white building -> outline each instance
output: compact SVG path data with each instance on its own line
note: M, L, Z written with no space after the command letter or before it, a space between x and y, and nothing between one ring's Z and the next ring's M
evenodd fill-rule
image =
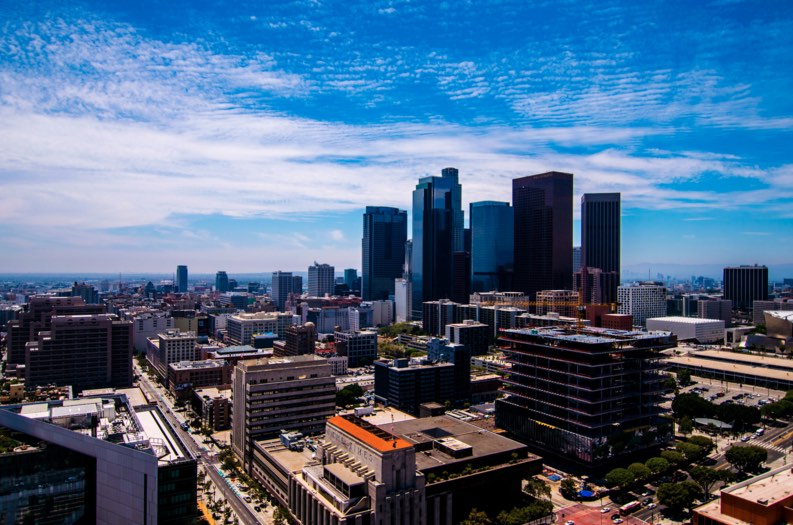
M629 314L633 316L634 325L640 325L644 326L646 319L653 318L662 317L666 315L666 297L667 291L666 287L660 284L651 282L635 285L618 287L618 313L623 314Z
M149 338L147 341L147 349L146 356L148 361L157 371L162 378L166 378L169 364L182 361L192 361L196 359L196 337L194 332L183 332L178 329L171 329L157 335L157 338Z
M308 268L308 295L311 297L323 297L327 294L333 296L335 288L335 268L327 264L319 264L315 261L314 264Z
M394 321L394 301L388 300L378 300L371 302L373 314L372 322L374 326L386 326L392 324Z
M673 316L667 317L651 318L646 320L647 331L669 331L676 335L680 341L690 340L703 344L715 343L723 340L724 336L725 324L723 320L717 319L706 319Z
M147 348L147 340L154 337L158 334L174 328L174 321L170 314L166 312L152 310L140 311L128 311L122 310L120 317L125 320L129 320L133 321L133 346L136 352L146 352Z
M258 313L242 313L229 317L226 322L227 336L231 344L236 345L247 345L252 344L252 337L256 334L272 332L276 334L280 340L285 337L286 327L300 323L300 317L291 313L271 312L260 312Z
M412 287L410 282L406 279L399 278L395 280L395 314L396 322L407 322L411 320L412 299Z

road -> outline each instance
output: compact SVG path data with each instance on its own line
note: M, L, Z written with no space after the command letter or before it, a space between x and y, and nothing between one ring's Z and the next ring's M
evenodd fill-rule
M219 464L215 454L209 453L206 449L195 442L193 435L183 430L181 426L183 422L173 410L169 401L149 379L143 370L135 363L136 374L140 377L138 383L144 390L148 398L156 400L162 412L169 420L177 434L212 480L220 493L233 510L243 525L255 525L263 523L247 506L241 496L233 492L219 472Z

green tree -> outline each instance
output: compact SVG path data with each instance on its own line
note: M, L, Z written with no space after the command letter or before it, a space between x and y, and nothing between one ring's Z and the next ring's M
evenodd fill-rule
M676 419L681 419L686 416L692 419L703 417L710 418L715 416L717 408L716 405L695 394L685 393L676 396L672 403L672 410Z
M732 403L719 405L717 415L718 419L732 424L735 430L741 431L758 424L761 419L761 414L759 408Z
M701 489L696 483L685 481L678 483L666 483L661 485L657 491L657 496L660 503L668 507L674 512L678 513L684 509L691 508L694 502L701 493Z
M553 505L550 501L544 500L538 500L525 507L518 507L514 508L509 511L501 511L496 518L497 525L521 525L547 516L553 512Z
M642 463L638 462L629 465L628 469L633 475L636 482L641 483L645 482L651 477L652 473L650 469Z
M677 382L674 377L670 376L672 375L667 375L663 381L662 382L662 388L666 390L672 391L676 389L677 387Z
M653 475L659 475L667 471L670 467L670 462L662 457L654 457L646 460L645 466L651 471Z
M485 512L477 510L476 508L473 508L469 514L468 518L462 521L461 525L490 525L493 523L489 518Z
M701 447L696 445L689 442L682 442L684 443L679 443L675 446L676 450L682 454L684 458L687 462L692 462L697 461L705 457L705 450Z
M283 507L279 506L275 509L273 516L273 525L287 525L290 519L289 514Z
M712 439L705 436L692 436L688 439L688 443L696 445L700 447L704 450L706 455L713 451L716 447L716 446Z
M577 495L578 489L577 485L573 479L568 477L568 478L563 479L560 485L560 492L565 498L570 499L575 499Z
M694 427L692 419L688 416L684 416L680 421L678 425L679 430L682 434L687 435L691 433Z
M767 460L767 451L763 448L755 446L739 446L735 445L726 451L725 458L729 463L741 473L754 471L758 470L763 463Z
M692 478L701 486L705 493L710 493L713 487L717 482L726 480L723 471L703 466L696 466L689 471Z
M678 383L682 386L688 386L691 382L691 372L686 369L682 369L677 372L677 379Z
M540 499L550 499L551 495L551 490L550 486L541 480L533 478L527 480L526 488L525 486L524 490L527 494L535 498Z
M793 415L793 401L789 401L786 397L780 401L764 405L760 410L763 417L774 419L778 419Z
M606 474L605 479L607 487L615 487L619 489L623 489L631 485L635 482L635 476L630 470L623 468L615 468Z
M356 403L356 399L362 396L364 392L362 387L357 383L352 383L339 390L336 395L336 405L342 407L354 404Z
M669 462L672 467L677 466L683 463L684 459L684 455L679 452L671 450L665 450L661 452L661 457Z

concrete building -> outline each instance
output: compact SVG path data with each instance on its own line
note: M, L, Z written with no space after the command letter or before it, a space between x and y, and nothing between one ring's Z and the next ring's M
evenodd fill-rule
M6 430L8 438L27 448L0 455L0 470L3 474L3 482L15 488L3 497L2 507L6 518L16 523L48 523L58 519L60 523L145 524L181 524L191 522L196 516L196 461L158 408L149 406L133 409L123 394L81 399L0 407L0 427Z
M232 447L246 472L250 472L253 442L275 436L284 428L309 434L319 432L324 428L325 420L334 414L336 388L330 367L325 359L313 355L241 361L235 368L232 385L233 395Z
M604 328L609 329L629 331L633 329L633 316L629 314L605 314L601 316L601 326Z
M723 268L723 280L724 298L732 301L733 307L738 310L747 311L751 311L753 301L758 300L768 300L768 268L765 266L745 266Z
M395 316L396 322L407 322L411 320L412 312L412 289L411 282L403 278L395 279Z
M146 356L148 362L153 366L157 373L162 379L166 379L168 375L168 367L170 363L185 361L193 361L197 358L196 351L196 337L194 332L183 332L178 329L172 329L159 334L156 339L152 338L148 339L148 346Z
M451 363L411 364L408 359L395 359L374 361L375 395L378 400L413 415L418 415L420 405L432 401L442 403L455 401L455 365Z
M332 265L315 263L308 268L308 295L311 297L323 297L326 295L333 295L335 284L335 269Z
M666 316L666 296L667 288L659 283L651 282L645 282L637 285L625 286L619 286L617 291L618 297L618 313L632 315L634 324L638 326L644 326L646 319Z
M670 367L689 370L695 376L715 379L733 383L785 391L793 389L793 362L788 359L776 357L772 354L766 355L755 355L736 352L709 350L704 350L677 356L673 356L668 359Z
M579 293L572 290L542 290L537 292L536 297L537 306L536 311L538 315L543 315L550 312L554 312L567 317L577 317L578 313Z
M287 327L297 324L300 320L299 316L290 313L268 312L259 312L257 313L242 313L229 317L227 321L227 337L229 342L234 345L249 345L253 344L253 336L257 334L270 333L275 333L279 339L284 339Z
M303 325L294 325L287 327L285 335L285 343L281 352L279 348L274 347L274 356L279 357L303 355L313 355L317 338L317 333L315 324L308 322Z
M424 331L433 336L445 336L446 325L454 323L456 319L457 309L459 304L448 299L440 299L438 300L425 302L422 306L422 323Z
M348 366L353 368L370 364L377 359L377 354L378 344L376 331L366 330L358 332L348 332L336 331L334 334L337 354L348 358Z
M172 391L190 390L201 387L231 385L233 365L224 360L202 360L198 361L183 361L168 363L168 388Z
M702 344L711 344L724 340L724 321L719 319L703 319L677 316L646 319L646 326L648 331L668 331L673 333L677 337L679 341L693 341Z
M704 298L700 297L697 304L697 314L700 319L718 319L723 321L726 329L732 326L732 301L727 299L709 298Z
M771 301L767 301L755 300L753 303L753 324L760 324L765 322L765 312L777 310L780 311L793 311L793 299L775 299Z
M764 317L768 337L779 339L784 342L789 342L793 337L793 311L766 311Z
M446 324L445 335L450 342L462 345L469 349L470 355L482 355L487 353L491 339L489 332L489 327L485 324L469 319L459 323Z
M132 385L132 322L120 321L117 316L109 314L52 316L49 331L39 331L35 340L27 343L25 347L25 383L27 389L53 384L62 386L70 384L75 392L100 387L124 387Z
M613 461L614 457L661 445L672 437L672 425L662 418L662 350L675 346L676 338L668 332L627 332L590 328L581 331L556 328L506 330L498 342L511 368L504 380L505 398L496 401L496 425L544 452L587 467L601 466ZM652 439L630 440L638 431Z
M229 428L231 424L231 388L220 389L215 387L205 387L194 390L191 402L193 409L199 416L203 425L215 431L221 431Z
M155 337L160 333L174 328L173 319L168 312L152 311L147 311L143 312L138 312L122 313L122 317L133 322L133 346L135 351L141 353L146 353L148 346L147 339Z
M291 293L301 293L302 290L300 290L295 291L292 272L287 272L277 271L272 273L272 283L270 296L278 309L280 311L284 310L285 304ZM300 288L302 289L302 278L301 279Z
M378 301L371 301L372 313L372 326L388 326L394 322L395 305L393 300L382 300Z

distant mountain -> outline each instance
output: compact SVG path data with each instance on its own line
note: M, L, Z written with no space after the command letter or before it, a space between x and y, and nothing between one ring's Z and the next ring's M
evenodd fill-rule
M702 276L717 279L723 279L723 268L732 265L728 264L721 265L713 264L640 263L631 265L623 265L621 279L626 280L647 280L649 270L649 279L655 280L659 274L680 279L689 279L693 276ZM793 278L793 263L784 263L786 264L767 265L769 269L769 278L770 282L781 281L785 278Z

